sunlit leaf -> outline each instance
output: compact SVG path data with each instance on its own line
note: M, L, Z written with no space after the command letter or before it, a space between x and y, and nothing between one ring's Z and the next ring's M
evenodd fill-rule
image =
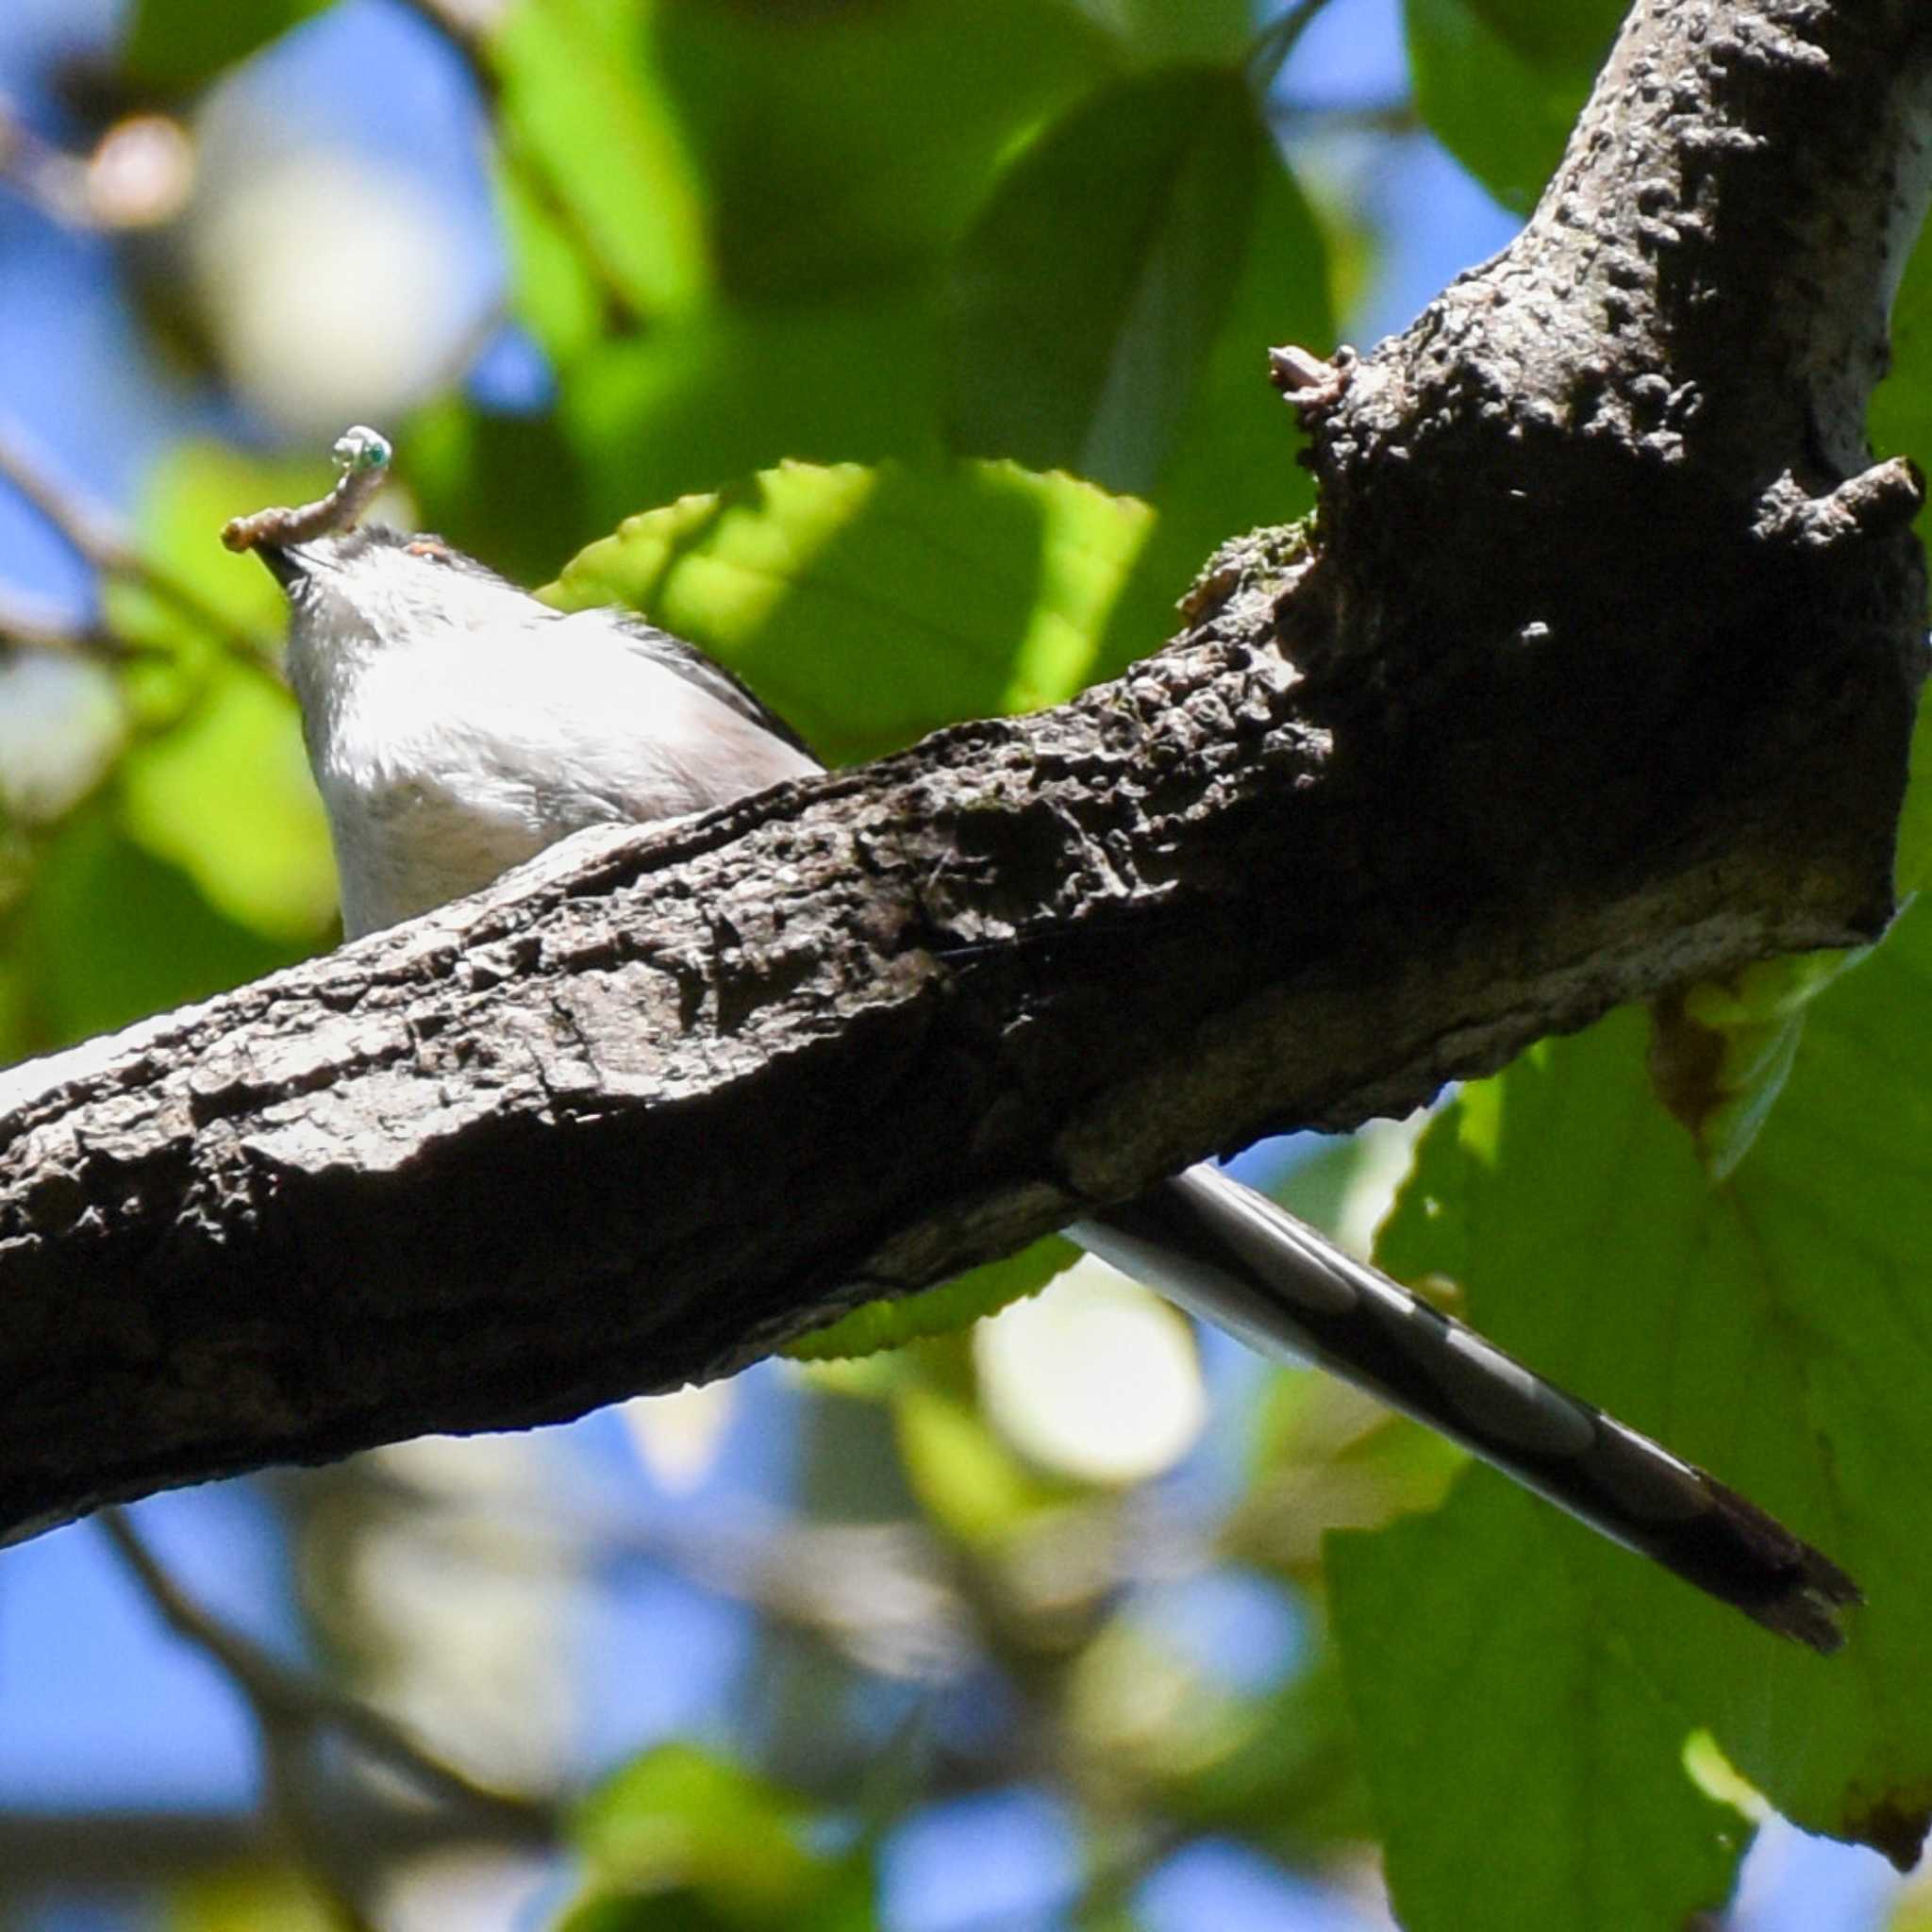
M800 1797L724 1758L683 1744L647 1751L607 1780L579 1809L572 1834L590 1873L583 1896L562 1922L564 1932L627 1932L665 1926L698 1932L768 1926L820 1932L869 1924L870 1871L862 1857L834 1857L817 1846L824 1835Z
M118 634L148 646L158 655L153 660L139 660L122 675L135 709L152 724L169 720L194 698L222 658L249 646L261 676L285 622L286 600L258 557L231 553L220 543L220 529L230 518L272 504L304 502L335 480L324 455L308 463L267 463L210 443L182 444L156 464L144 480L135 520L135 541L142 557L183 594L172 598L131 579L109 579L104 591L108 614Z
M498 154L492 176L499 217L510 263L508 302L511 311L551 358L569 359L592 345L608 319L588 244L574 229L555 192L541 172L526 163L515 146L507 146Z
M607 1779L580 1807L573 1833L579 1849L603 1875L683 1882L699 1875L743 1882L747 1890L790 1890L811 1858L802 1844L805 1808L777 1787L726 1759L686 1746L667 1746L647 1752Z
M335 913L336 877L324 811L308 770L293 700L256 674L230 660L221 666L190 711L176 724L133 748L121 763L120 779L125 825L133 839L151 853L180 867L223 915L273 940L311 942L325 934Z
M136 702L149 713L149 732L124 758L121 769L124 824L139 844L192 877L216 909L275 941L314 941L327 926L335 901L334 874L321 806L308 774L294 703L262 661L237 655L233 637L272 638L283 622L284 596L258 557L228 553L218 538L227 518L275 502L300 501L330 481L325 464L266 466L209 445L189 445L160 463L144 490L136 527L141 552L209 613L208 621L131 587L111 592L110 607L173 652L167 665L136 677Z
M1032 1517L1065 1505L1083 1492L1076 1484L1029 1465L993 1432L979 1407L968 1347L962 1336L923 1343L901 1360L891 1398L897 1442L907 1479L923 1510L951 1538L964 1543L995 1548Z
M854 1359L921 1339L956 1332L1018 1299L1036 1292L1078 1257L1079 1250L1058 1238L1047 1238L1005 1259L972 1270L924 1292L865 1303L834 1323L789 1342L782 1352L794 1359L812 1362Z
M575 558L547 595L568 608L626 604L732 663L832 761L874 755L950 720L1030 708L1062 700L1108 669L1100 643L1149 530L1148 511L1062 476L1036 476L1009 465L958 463L930 469L785 466L722 491L636 517ZM1142 618L1141 649L1159 641L1167 617L1156 605Z
M538 181L566 223L569 242L613 292L643 318L692 306L709 287L706 209L678 113L668 96L647 28L648 8L632 0L545 0L511 7L489 43L489 59L502 88L498 110L513 168L527 171L522 209L533 211Z

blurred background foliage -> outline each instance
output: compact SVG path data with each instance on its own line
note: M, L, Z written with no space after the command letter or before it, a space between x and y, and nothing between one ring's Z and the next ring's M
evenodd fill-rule
M1540 1052L1418 1126L1256 1151L1246 1170L1362 1248L1401 1186L1382 1251L1410 1279L1434 1275L1502 1340L1789 1514L1861 1576L1873 1600L1846 1660L1791 1657L1321 1378L1268 1370L1092 1263L975 1327L856 1361L782 1365L534 1436L413 1443L337 1467L170 1496L0 1557L0 1923L19 1926L843 1928L1381 1926L1461 1928L1681 1926L1724 1904L1737 1927L1916 1925L1929 1907L1869 1854L1802 1838L1770 1814L1896 1847L1930 1776L1924 1409L1929 926L1914 914L1868 958L1753 975L1693 1007L1724 1044L1727 1109L1695 1146L1653 1098L1636 1015ZM623 598L733 660L833 758L871 757L948 720L1055 702L1161 642L1177 595L1221 540L1310 507L1262 348L1374 336L1507 236L1548 176L1622 9L1596 0L7 0L0 51L0 1060L20 1059L256 976L335 941L332 866L277 663L278 593L214 539L227 516L322 488L322 450L352 420L393 433L401 478L385 508L570 603ZM1927 275L1914 263L1873 433L1882 449L1932 449ZM996 1290L1036 1286L1066 1258L1052 1249L1011 1264ZM1914 812L1901 882L1917 886L1927 834Z

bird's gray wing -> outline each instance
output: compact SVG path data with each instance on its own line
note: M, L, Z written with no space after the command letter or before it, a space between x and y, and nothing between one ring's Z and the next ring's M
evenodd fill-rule
M788 721L768 707L735 675L693 647L632 612L614 608L601 613L625 633L633 648L694 684L748 720L808 757L816 755Z

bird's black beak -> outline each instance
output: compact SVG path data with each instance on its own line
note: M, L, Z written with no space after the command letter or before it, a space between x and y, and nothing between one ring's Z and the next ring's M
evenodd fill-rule
M300 583L305 582L314 566L300 545L263 542L256 545L256 553L285 591L291 594Z

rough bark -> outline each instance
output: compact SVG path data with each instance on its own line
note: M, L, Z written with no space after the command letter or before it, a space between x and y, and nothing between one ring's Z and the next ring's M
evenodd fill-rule
M1923 654L1925 592L1908 465L1865 466L1862 408L1884 362L1885 309L1923 213L1932 158L1932 15L1920 0L1655 0L1633 13L1555 183L1516 244L1446 291L1405 334L1300 392L1322 503L1313 541L1276 532L1230 545L1195 588L1182 638L1122 679L1053 712L950 729L899 757L659 830L574 841L476 901L0 1080L0 1523L18 1533L154 1488L434 1430L513 1426L722 1371L867 1293L924 1285L1259 1132L1403 1110L1613 1005L1777 952L1869 939L1889 917L1891 841Z

